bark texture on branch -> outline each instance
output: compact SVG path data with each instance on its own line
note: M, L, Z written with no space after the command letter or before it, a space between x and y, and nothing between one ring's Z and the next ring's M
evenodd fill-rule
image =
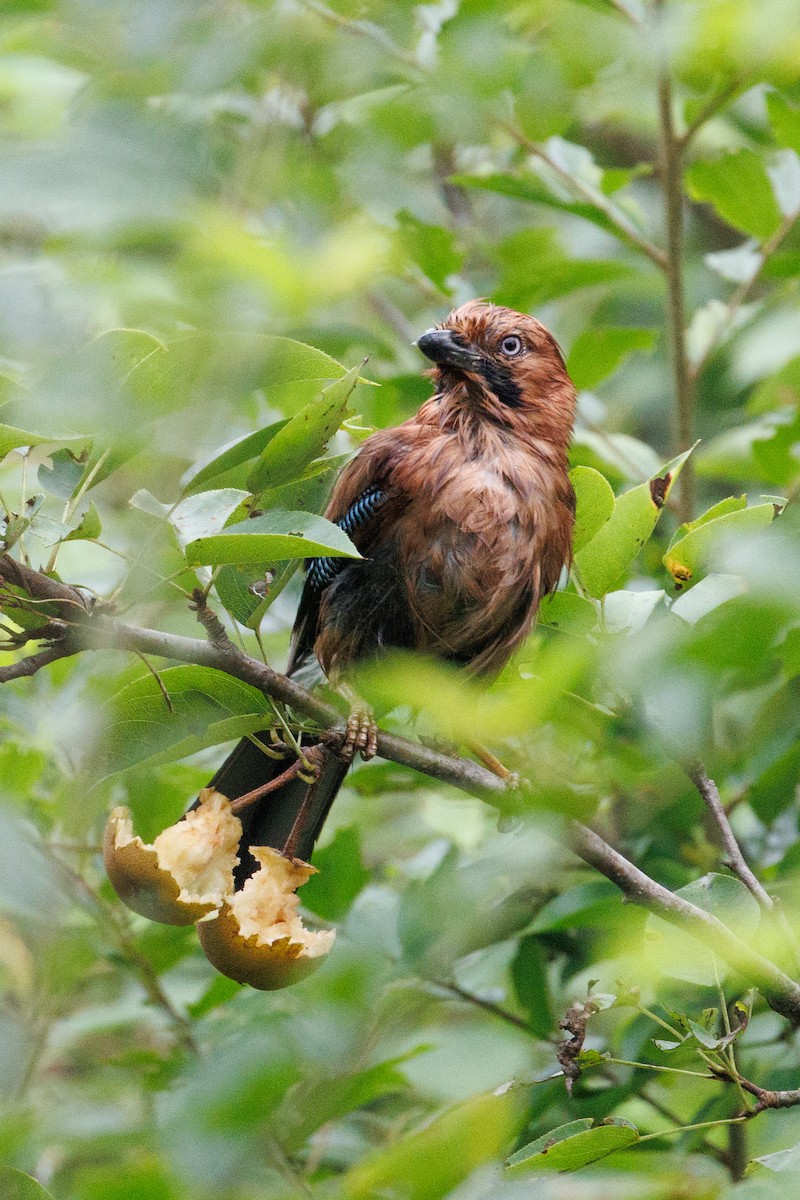
M341 711L266 664L247 655L225 637L207 641L130 625L102 612L92 612L81 593L14 562L17 572L13 582L25 588L32 597L58 601L68 610L70 651L108 649L123 650L211 668L246 682L328 730L345 729ZM693 935L760 990L771 1007L794 1024L800 1026L800 985L750 946L714 916L670 892L640 870L592 830L578 821L564 821L559 840L616 885L625 897ZM535 805L535 796L511 791L501 779L470 759L448 755L397 735L378 731L378 753L386 759L428 775L487 802L503 812L523 812ZM8 556L1 556L0 573L12 578ZM30 657L45 666L48 651Z

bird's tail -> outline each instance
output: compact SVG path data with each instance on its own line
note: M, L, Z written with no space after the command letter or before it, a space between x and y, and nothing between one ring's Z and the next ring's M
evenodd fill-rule
M311 784L297 774L238 812L243 828L236 882L239 888L259 865L248 851L251 846L271 846L305 860L309 859L328 813L347 772L348 765L323 746L311 744L302 748L318 768L317 780ZM209 784L232 801L265 786L286 772L291 760L287 758L274 758L264 753L254 741L243 739L222 764ZM269 745L269 733L257 738Z

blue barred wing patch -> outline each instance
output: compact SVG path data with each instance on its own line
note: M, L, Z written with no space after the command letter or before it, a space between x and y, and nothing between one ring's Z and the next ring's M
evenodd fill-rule
M369 521L382 506L386 498L385 492L379 488L371 488L361 494L336 524L349 536ZM337 557L318 557L310 560L305 585L318 593L324 590L350 560Z

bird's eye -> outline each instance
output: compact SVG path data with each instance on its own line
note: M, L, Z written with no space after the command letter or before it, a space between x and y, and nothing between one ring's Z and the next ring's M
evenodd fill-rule
M511 335L504 338L501 343L501 351L508 356L514 356L520 354L523 348L521 338L515 335Z

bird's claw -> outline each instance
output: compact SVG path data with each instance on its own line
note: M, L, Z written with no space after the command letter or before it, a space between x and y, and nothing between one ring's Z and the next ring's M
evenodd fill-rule
M347 721L344 743L338 753L345 762L352 763L357 753L366 761L374 757L377 751L377 726L372 712L367 706L352 708Z

